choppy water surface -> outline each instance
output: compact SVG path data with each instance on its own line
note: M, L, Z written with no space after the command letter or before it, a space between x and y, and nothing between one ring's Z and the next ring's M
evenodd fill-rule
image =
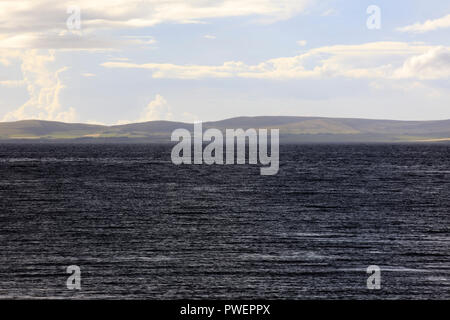
M170 146L140 145L0 145L0 298L64 297L77 298L143 298L162 299L185 298L252 298L275 299L352 298L364 299L379 298L450 298L450 145L348 145L280 146L280 173L275 176L259 176L259 167L238 165L218 166L175 166L170 162ZM70 265L80 265L82 274L82 291L67 290L65 268ZM366 267L373 264L381 267L381 291L369 291L366 286Z

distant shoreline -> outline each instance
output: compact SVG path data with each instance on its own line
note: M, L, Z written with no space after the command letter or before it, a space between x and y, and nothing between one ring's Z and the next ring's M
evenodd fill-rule
M446 143L450 141L450 120L420 121L376 120L363 119L341 118L270 116L262 116L258 117L241 117L203 123L203 129L215 128L223 131L227 129L275 129L280 129L280 143L299 144L308 143ZM193 124L168 121L154 121L122 125L110 126L35 120L26 120L24 121L0 123L0 143L20 142L35 143L130 143L170 143L170 136L173 131L180 128L193 131Z

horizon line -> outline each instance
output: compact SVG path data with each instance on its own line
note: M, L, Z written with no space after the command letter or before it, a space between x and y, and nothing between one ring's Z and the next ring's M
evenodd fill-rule
M31 121L53 123L70 124L87 125L103 127L116 127L137 124L153 123L157 122L178 123L187 124L192 125L199 122L206 123L221 122L223 121L234 120L242 118L301 118L324 119L356 120L379 121L406 122L431 122L450 121L450 118L443 119L425 120L413 120L395 119L354 117L337 117L315 116L297 116L281 115L277 116L267 115L262 115L260 116L236 116L219 120L196 121L192 122L188 122L173 120L153 120L137 122L132 122L120 124L106 124L83 122L67 122L55 120L37 119L25 119L13 121L0 121L0 125L5 124L10 124L24 122L33 122Z

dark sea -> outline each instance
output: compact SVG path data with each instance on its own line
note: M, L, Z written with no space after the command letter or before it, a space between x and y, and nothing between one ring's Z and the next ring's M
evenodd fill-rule
M257 165L173 165L170 159L171 147L162 145L2 144L0 148L0 298L159 299L450 299L450 145L280 145L280 172L274 176L261 176ZM81 290L68 290L66 267L77 264L81 270ZM381 268L381 290L367 289L367 268L371 264Z

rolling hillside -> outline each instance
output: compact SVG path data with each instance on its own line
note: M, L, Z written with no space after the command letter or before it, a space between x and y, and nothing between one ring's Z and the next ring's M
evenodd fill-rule
M203 123L203 128L234 129L241 128L245 129L252 128L279 128L281 141L291 143L326 142L417 142L450 141L450 120L430 121L401 121L335 118L303 117L239 117L220 121ZM184 128L192 131L194 125L180 122L158 121L111 126L66 123L34 120L18 121L19 122L0 123L0 140L5 141L31 140L48 141L118 141L141 142L169 142L172 131L178 128Z

